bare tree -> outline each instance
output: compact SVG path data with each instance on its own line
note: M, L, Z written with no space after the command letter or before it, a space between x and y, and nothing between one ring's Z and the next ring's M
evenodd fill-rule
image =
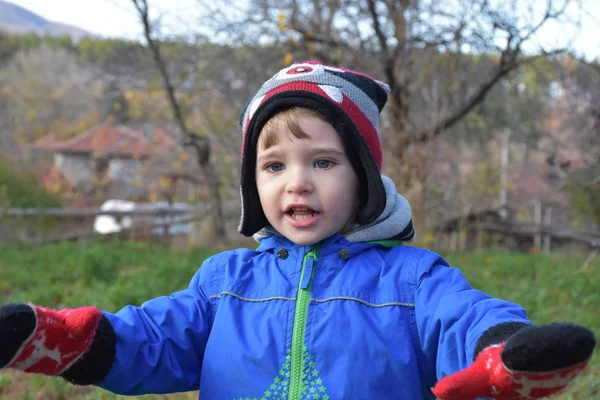
M600 99L600 65L596 62L589 62L572 58L566 58L562 65L560 96L557 97L558 106L557 113L562 113L561 123L557 130L557 150L554 157L548 161L563 173L564 190L570 193L572 200L572 208L578 211L588 224L600 224ZM571 148L575 149L568 154L560 157L560 152Z
M389 105L387 109L387 148L386 171L394 178L413 205L416 220L421 220L420 209L423 199L423 187L431 168L430 154L435 138L456 125L484 100L489 92L512 72L538 57L545 57L562 52L562 48L545 48L536 44L540 30L550 22L578 24L569 19L568 8L578 5L576 0L548 0L542 5L534 0L495 1L477 0L251 0L246 14L234 23L230 20L221 24L222 29L238 39L247 42L255 38L255 43L284 43L295 59L316 58L324 62L340 64L367 72L387 82L391 89Z
M593 128L597 133L600 128L600 102L599 104L600 96L600 81L600 61L588 62L584 60L578 60L579 63L591 71L595 73L595 81L594 81L588 77L588 79L578 79L579 88L584 88L586 93L591 100L584 106L588 113L593 118ZM584 75L580 73L579 76Z
M144 35L147 42L148 46L152 52L154 60L163 80L164 86L168 96L175 120L178 125L181 132L181 142L184 147L191 147L195 152L198 164L203 172L209 187L211 199L211 206L213 221L213 226L215 239L220 240L225 239L226 235L225 230L219 179L214 167L210 161L211 149L211 144L209 138L198 135L190 131L186 125L180 105L175 94L175 89L160 50L159 42L153 37L153 28L149 16L149 8L147 0L131 0L135 7L144 29Z

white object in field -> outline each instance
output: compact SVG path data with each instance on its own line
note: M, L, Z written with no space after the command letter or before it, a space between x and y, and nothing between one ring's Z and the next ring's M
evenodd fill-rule
M163 224L172 221L188 219L191 217L192 206L186 203L170 203L166 202L144 203L138 203L122 200L112 199L105 202L100 208L104 211L120 211L153 210L157 209L166 210L170 209L179 210L190 210L190 213L181 213L173 215L145 216L137 216L133 217L129 216L116 217L111 215L100 215L96 217L94 224L94 232L101 234L106 234L120 232L121 230L130 228L136 223ZM171 224L168 228L162 227L157 227L152 229L152 233L158 235L163 235L167 231L169 235L185 235L189 234L191 227L189 222Z
M101 215L96 217L94 224L94 232L105 234L119 232L124 228L130 228L132 224L131 216L120 217L118 222L117 217L109 215ZM130 201L118 200L111 199L102 204L101 209L103 211L132 211L135 207L135 203Z

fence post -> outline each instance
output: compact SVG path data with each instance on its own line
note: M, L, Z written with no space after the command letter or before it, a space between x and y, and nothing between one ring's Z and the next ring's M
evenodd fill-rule
M544 229L545 233L543 236L543 251L547 253L550 253L551 249L551 236L547 231L547 230L551 225L552 211L552 207L547 205L544 209Z
M499 197L500 209L499 213L503 221L506 221L508 215L507 204L508 180L508 172L510 147L510 143L511 131L507 128L502 136L501 162L500 171L500 190Z
M535 231L534 236L534 248L537 250L541 250L542 244L541 223L542 225L542 205L540 200L535 200L533 204L534 208L534 222L536 226L534 230Z
M450 249L452 252L456 252L458 247L458 232L459 231L455 230L450 233Z

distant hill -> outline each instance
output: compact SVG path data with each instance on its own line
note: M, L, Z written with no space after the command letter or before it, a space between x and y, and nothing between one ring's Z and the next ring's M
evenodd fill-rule
M61 36L70 35L75 42L86 36L94 36L89 32L73 26L49 21L30 11L15 4L0 0L0 31L16 34L35 33L39 35Z

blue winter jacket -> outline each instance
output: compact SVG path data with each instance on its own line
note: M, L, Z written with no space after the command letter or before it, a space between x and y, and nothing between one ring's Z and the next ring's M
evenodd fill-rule
M462 370L470 364L476 344L482 333L491 326L508 321L528 322L524 311L520 306L494 298L472 288L458 269L449 267L445 260L433 252L414 247L350 242L339 234L315 246L299 246L278 235L264 239L257 250L239 249L218 254L205 261L186 290L146 302L140 307L127 306L115 314L106 313L117 334L117 353L112 369L99 386L120 394L164 393L199 390L202 400L271 399L433 399L430 389L441 377Z

